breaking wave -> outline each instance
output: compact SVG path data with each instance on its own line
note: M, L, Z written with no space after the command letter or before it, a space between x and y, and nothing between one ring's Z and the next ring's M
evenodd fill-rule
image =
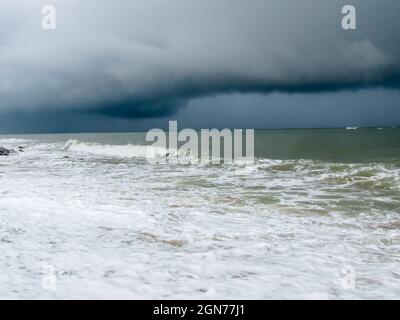
M128 145L112 145L93 143L83 142L78 140L72 139L74 140L68 140L65 144L64 150L67 151L87 153L97 155L115 157L134 158L157 157L163 157L167 155L168 151L166 148L151 146L126 144Z
M215 299L229 297L248 299L270 298L293 299L361 299L398 298L400 294L400 232L400 186L399 135L394 131L379 132L365 129L354 135L338 131L287 131L287 140L281 138L282 132L258 132L260 152L252 167L238 161L230 165L154 165L143 158L152 152L166 156L167 149L146 145L134 134L91 134L36 136L17 157L0 157L0 219L1 245L8 262L0 266L1 274L10 274L19 283L4 280L0 288L0 296L15 298L153 298L155 293L167 298ZM54 265L58 279L56 292L49 292L31 284L48 264ZM343 270L347 265L356 269L357 283L354 290L342 289ZM319 157L323 144L330 141L329 148L348 157ZM349 150L332 142L341 140L351 141ZM306 142L295 148L288 140L297 140L302 136ZM294 150L290 155L269 152L273 147L287 151ZM326 132L338 139L324 140ZM382 136L386 144L381 149ZM18 146L14 139L12 149Z
M6 138L4 139L0 139L0 144L15 144L31 142L34 140L27 139L11 138Z

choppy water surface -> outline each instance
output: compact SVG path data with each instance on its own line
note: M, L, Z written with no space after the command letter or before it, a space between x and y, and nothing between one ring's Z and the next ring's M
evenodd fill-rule
M362 129L352 130L256 131L256 163L253 169L239 165L149 165L144 158L143 134L107 134L0 136L0 146L15 148L25 146L25 152L0 159L0 297L5 298L268 298L400 298L400 129ZM343 268L355 269L356 289L343 287ZM53 266L56 279L56 290L49 290L43 283L49 265Z

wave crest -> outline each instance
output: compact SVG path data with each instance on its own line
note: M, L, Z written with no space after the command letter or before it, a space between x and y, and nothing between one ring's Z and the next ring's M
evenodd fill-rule
M164 157L168 153L167 149L160 147L151 146L143 145L133 145L129 144L125 145L113 145L93 143L83 142L78 140L72 139L74 140L68 140L65 144L64 150L67 151L87 153L97 155L116 157L133 158L158 157Z
M3 144L16 144L23 143L32 142L32 140L28 139L12 138L3 138L5 139L0 139L0 143Z

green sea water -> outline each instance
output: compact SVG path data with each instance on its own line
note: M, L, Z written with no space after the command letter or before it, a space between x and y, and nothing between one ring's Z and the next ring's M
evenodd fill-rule
M150 164L145 159L147 147L144 133L118 133L0 136L0 146L17 150L20 145L24 150L0 159L0 250L6 259L0 261L0 297L17 298L150 298L156 297L206 299L241 298L245 299L280 298L296 299L311 298L333 299L354 298L400 298L400 129L357 129L255 130L255 166L246 166L241 163L219 165L201 164ZM43 263L54 265L58 278L57 290L54 294L41 289L39 277ZM343 270L354 270L357 286L351 291L343 287Z
M306 159L330 162L358 163L379 162L399 164L400 158L400 128L360 128L358 129L302 129L280 130L255 130L255 157L262 158L287 160L292 159ZM76 139L84 142L115 145L123 145L127 144L138 145L146 145L145 133L82 133L80 134L51 134L29 135L0 135L4 140L8 137L33 138L40 141L49 142L65 141L69 139Z

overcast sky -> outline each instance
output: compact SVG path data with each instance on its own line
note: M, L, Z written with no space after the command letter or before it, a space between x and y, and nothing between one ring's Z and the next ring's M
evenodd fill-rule
M400 126L400 20L398 16L400 4L399 0L334 0L330 1L310 0L69 0L2 0L0 4L0 132L127 131L145 130L155 127L165 127L168 120L178 120L182 125L194 127L243 127L268 128L358 126ZM357 31L346 31L341 28L341 7L352 3L357 9ZM43 4L53 4L57 11L57 28L53 32L41 29L41 9Z

